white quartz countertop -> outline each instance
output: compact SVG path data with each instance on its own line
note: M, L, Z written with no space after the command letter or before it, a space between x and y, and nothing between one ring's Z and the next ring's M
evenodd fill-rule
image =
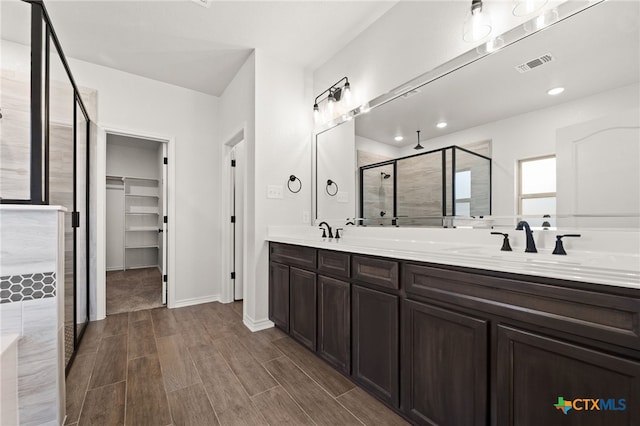
M316 228L284 227L270 227L267 240L282 243L406 260L432 263L543 277L640 289L640 255L635 253L577 250L575 241L572 247L565 242L568 255L552 255L552 247L546 248L542 240L537 253L525 253L520 243L524 243L524 238L514 232L512 239L513 252L501 252L501 236L492 236L487 239L492 244L481 244L486 242L484 235L489 234L488 230L459 230L460 240L456 241L456 230L435 230L431 232L423 230L397 232L387 231L380 234L375 231L361 231L357 228L348 228L341 240L321 238Z
M58 205L43 205L21 204L0 204L0 211L61 211L66 212L68 208Z

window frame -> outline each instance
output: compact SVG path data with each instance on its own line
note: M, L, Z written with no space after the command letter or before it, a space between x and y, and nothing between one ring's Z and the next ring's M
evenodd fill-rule
M548 198L556 198L557 203L557 172L556 175L556 191L552 192L539 193L523 194L522 191L523 186L522 167L523 163L544 160L553 158L556 159L556 154L549 154L541 156L522 159L519 159L517 164L518 172L517 198L518 202L518 209L517 214L522 217L523 213L523 200L527 199Z

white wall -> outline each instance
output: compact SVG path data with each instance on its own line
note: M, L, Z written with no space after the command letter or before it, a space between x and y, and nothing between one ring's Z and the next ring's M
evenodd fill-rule
M218 162L219 152L215 143L218 129L218 98L208 95L101 66L68 58L73 75L78 85L98 90L98 117L90 117L99 126L135 133L175 138L176 150L175 157L169 167L175 167L176 183L175 193L176 209L175 218L170 218L176 238L175 299L177 303L217 297L220 291L219 281L211 276L219 271L220 258L219 247L211 242L219 239L218 203L219 191L217 168L212 166ZM96 182L96 167L93 167L91 179L92 183L92 209L96 210L96 192L98 185L104 187L105 182ZM3 54L13 52L17 54L26 50L25 46L3 41ZM91 320L105 314L96 310L96 289L91 287ZM91 282L94 287L97 280L95 263L96 246L91 246L92 275ZM105 152L97 153L96 162L104 164ZM92 226L94 230L100 217L99 213L96 218L92 217ZM91 148L94 154L96 149L94 137Z
M355 138L356 150L358 151L362 151L393 159L398 158L402 155L401 152L401 147L396 147L388 144L382 143L356 134Z
M354 121L351 120L317 135L316 142L317 187L319 188L317 195L316 221L334 221L343 225L347 218L356 218L356 204L357 200L356 177L357 168L355 138L355 130ZM331 185L327 193L326 182L330 179L337 185Z
M302 224L303 213L311 210L311 116L308 106L312 105L311 84L310 76L301 69L267 56L264 52L257 50L251 55L222 95L220 101L220 151L222 156L229 148L223 145L240 131L244 131L246 166L245 209L246 213L244 231L245 247L244 260L244 323L253 330L272 326L268 319L268 259L267 226ZM286 188L287 178L294 173L302 182L302 188L298 194L292 194ZM266 199L267 185L282 185L284 190L283 199ZM221 247L227 247L223 237ZM221 181L226 177L221 171ZM222 169L225 161L221 161Z
M255 53L256 94L255 115L255 141L254 148L255 170L254 182L255 188L255 204L248 207L248 211L255 213L253 234L247 237L255 243L248 253L247 262L250 276L245 276L247 298L245 308L245 323L254 329L271 326L268 316L268 260L267 225L303 225L303 212L311 212L311 145L312 115L310 111L313 102L310 75L298 67L284 63L257 49ZM290 174L298 176L304 185L299 193L293 194L286 190L286 182ZM284 199L266 199L267 186L271 185L284 185Z
M117 143L112 143L112 135L107 135L107 159L106 167L107 175L114 176L136 177L154 179L160 179L160 173L157 153L157 149L150 149L137 147L132 145L127 146Z
M253 295L247 291L247 281L255 279L255 270L247 264L248 253L253 251L255 230L255 185L255 155L255 53L252 53L227 87L220 98L219 118L220 128L219 149L221 158L219 167L222 186L221 200L230 200L229 190L230 156L231 146L226 144L239 142L238 136L244 138L243 149L245 165L237 168L236 172L243 172L247 174L242 178L243 186L240 191L243 197L242 202L246 215L235 225L242 228L242 234L243 258L241 275L246 295L243 306L245 310L253 301ZM223 201L220 205L220 217L222 230L220 241L221 261L223 265L230 265L231 261L230 244L230 226L227 217L231 214L228 205ZM221 268L220 281L223 285L220 299L226 302L233 300L233 295L230 290L229 268Z

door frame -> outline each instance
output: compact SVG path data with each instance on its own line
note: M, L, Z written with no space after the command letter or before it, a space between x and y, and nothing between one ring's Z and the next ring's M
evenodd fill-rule
M96 151L96 244L96 282L95 289L96 311L90 320L98 320L106 318L106 144L106 135L110 134L157 141L167 144L168 174L166 193L168 199L164 201L167 206L168 221L166 225L168 229L166 250L168 255L167 274L167 307L172 309L175 305L175 267L176 263L175 215L176 210L175 199L175 167L173 161L175 161L175 137L171 136L154 134L136 130L119 128L115 126L97 124Z
M234 301L234 283L231 278L231 261L232 257L229 249L231 238L231 232L230 219L232 210L231 201L231 154L232 148L242 141L245 141L245 156L244 160L246 164L247 158L246 146L247 140L247 129L245 123L228 137L224 139L221 147L222 153L222 166L220 167L221 197L221 237L220 242L221 264L221 273L220 277L221 287L220 302L225 303L230 303ZM246 215L245 213L243 222L234 226L243 226L242 240L235 243L241 245L242 257L242 265L235 266L242 269L243 285L243 301L246 297L246 286L247 268L246 264L247 254L247 244L246 227L244 221L246 221ZM244 198L243 203L246 213L247 182L247 170L244 166L242 180L244 186L242 193Z

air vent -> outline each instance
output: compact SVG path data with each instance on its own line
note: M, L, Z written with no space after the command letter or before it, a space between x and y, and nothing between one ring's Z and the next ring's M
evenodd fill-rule
M529 71L545 64L557 60L549 53L533 59L525 63L519 65L515 67L520 73L524 73Z

